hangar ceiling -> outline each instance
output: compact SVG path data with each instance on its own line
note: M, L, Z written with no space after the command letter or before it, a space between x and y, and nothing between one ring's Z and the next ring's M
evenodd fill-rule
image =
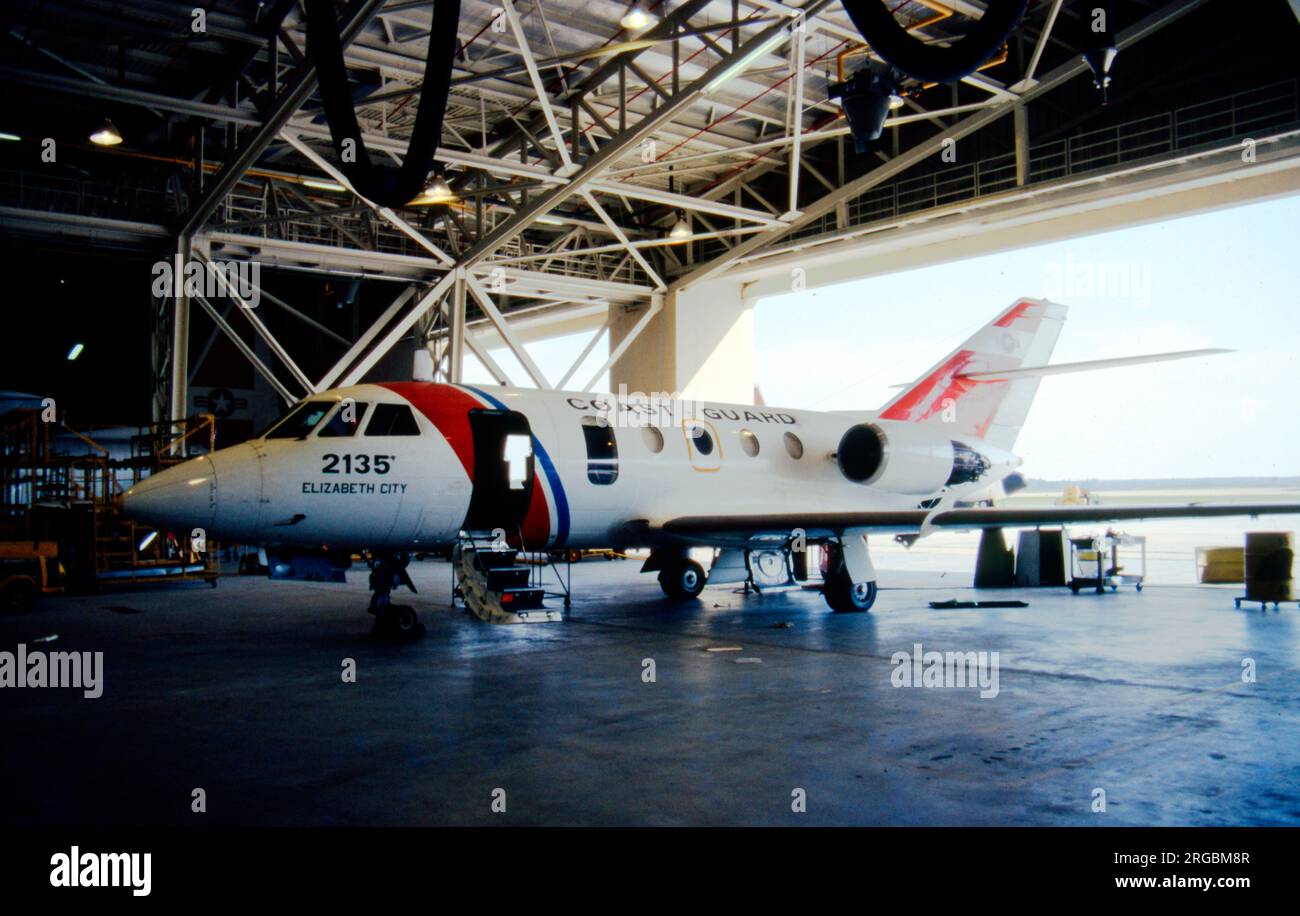
M1186 104L1231 97L1231 116L1278 129L1296 122L1294 68L1260 28L1251 73L1222 48L1189 47L1186 36L1164 38L1192 13L1204 24L1241 8L1224 0L1118 0L1108 6L1120 49L1120 101L1104 109L1081 56L1093 4L1037 0L1004 49L979 70L954 85L909 82L872 151L858 157L830 87L872 56L838 0L690 0L649 2L654 24L635 31L620 24L631 4L614 0L462 0L451 92L435 160L456 196L449 204L380 208L349 192L332 148L306 43L304 11L296 0L9 0L3 11L5 52L0 73L10 104L8 130L26 139L58 137L68 169L51 171L4 149L0 226L11 236L159 252L194 249L213 257L251 259L273 268L422 284L373 341L390 344L411 331L428 334L439 321L480 323L498 333L515 314L547 315L611 304L634 306L812 236L834 236L871 219L870 193L896 182L940 173L941 140L966 142L962 163L1002 156L1002 184L1032 180L1027 138L1060 140L1143 114L1181 91ZM404 154L418 108L431 20L430 0L352 0L337 6L353 100L368 149L395 162ZM926 42L944 45L966 34L985 6L968 0L890 2L896 20ZM83 138L104 117L111 117L127 141L112 150L90 146ZM1236 93L1273 91L1251 111ZM1268 10L1296 24L1285 3ZM972 194L987 190L976 174Z

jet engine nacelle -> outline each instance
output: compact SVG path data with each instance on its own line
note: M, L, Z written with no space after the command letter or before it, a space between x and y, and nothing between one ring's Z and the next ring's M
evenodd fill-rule
M855 425L843 433L835 455L841 471L850 481L893 493L912 495L930 495L944 488L986 481L991 472L1017 464L1015 457L978 442L973 446L936 433L934 426L881 421Z

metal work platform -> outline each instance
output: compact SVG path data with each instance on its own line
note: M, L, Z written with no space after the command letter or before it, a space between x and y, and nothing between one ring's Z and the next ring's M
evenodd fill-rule
M164 532L124 518L119 499L126 489L151 473L183 460L185 446L210 451L215 447L215 426L212 414L145 427L131 437L129 454L115 454L94 439L96 429L78 430L56 420L45 420L39 410L16 410L0 416L0 540L55 543L59 562L66 569L69 588L84 590L146 582L197 580L214 585L219 575L219 544L204 539L196 550L189 532Z

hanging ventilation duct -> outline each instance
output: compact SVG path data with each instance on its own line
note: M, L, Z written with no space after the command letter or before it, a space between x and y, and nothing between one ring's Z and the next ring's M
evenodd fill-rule
M358 124L343 55L333 0L305 0L308 50L318 76L320 94L341 168L359 195L381 206L401 207L419 195L425 185L441 135L454 58L458 48L457 31L461 0L434 0L425 71L414 128L401 167L383 167L372 163Z
M843 0L843 6L864 39L879 56L896 69L919 81L945 83L955 81L974 72L1000 49L1023 16L1029 0L989 0L984 13L967 34L947 47L927 44L910 34L894 18L887 4L879 0Z

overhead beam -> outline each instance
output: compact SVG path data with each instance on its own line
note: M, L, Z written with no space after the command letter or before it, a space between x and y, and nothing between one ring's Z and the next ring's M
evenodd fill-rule
M715 81L729 73L763 48L769 41L782 35L788 38L791 32L787 23L778 22L769 25L740 46L734 53L716 64L662 107L644 118L635 126L608 142L584 164L565 185L540 194L469 249L460 261L462 266L472 267L493 253L499 246L573 194L577 193L601 176L629 149L651 135L660 126L672 120L706 94ZM807 10L807 15L814 15L829 4L831 0L812 0Z
M430 308L437 304L452 286L456 277L456 271L448 271L429 291L424 294L410 310L354 368L347 372L340 384L344 386L354 385L372 369Z
M811 204L784 229L772 230L758 234L738 244L714 260L674 280L669 291L682 290L716 276L738 261L763 249L789 234L832 212L840 204L853 199L935 154L945 141L958 140L991 124L1010 112L1014 104L1024 104L1086 72L1088 67L1081 57L1074 57L1057 67L1021 96L970 115L922 143ZM1117 47L1123 49L1136 43L1203 4L1206 0L1177 0L1166 5L1117 35Z
M416 290L415 286L408 286L381 315L352 345L320 380L315 387L319 391L329 388L338 377L351 365L370 343L393 319L415 294Z
M317 80L315 66L308 58L299 67L289 86L283 93L254 135L218 173L206 187L181 226L180 234L191 236L203 226L246 171L253 165L315 88ZM340 44L345 50L364 30L383 7L386 0L357 0L349 10L341 33Z
M528 353L526 348L515 336L509 326L508 322L495 305L486 291L474 276L468 275L466 279L469 290L497 332L506 343L511 353L517 358L537 387L541 389L548 389L552 387L542 371Z
M455 263L454 259L416 229L396 214L391 208L377 204L360 195L344 173L296 136L289 129L281 133L282 138L301 154L343 185L352 193L372 207L376 213L428 252L445 267L450 267Z

